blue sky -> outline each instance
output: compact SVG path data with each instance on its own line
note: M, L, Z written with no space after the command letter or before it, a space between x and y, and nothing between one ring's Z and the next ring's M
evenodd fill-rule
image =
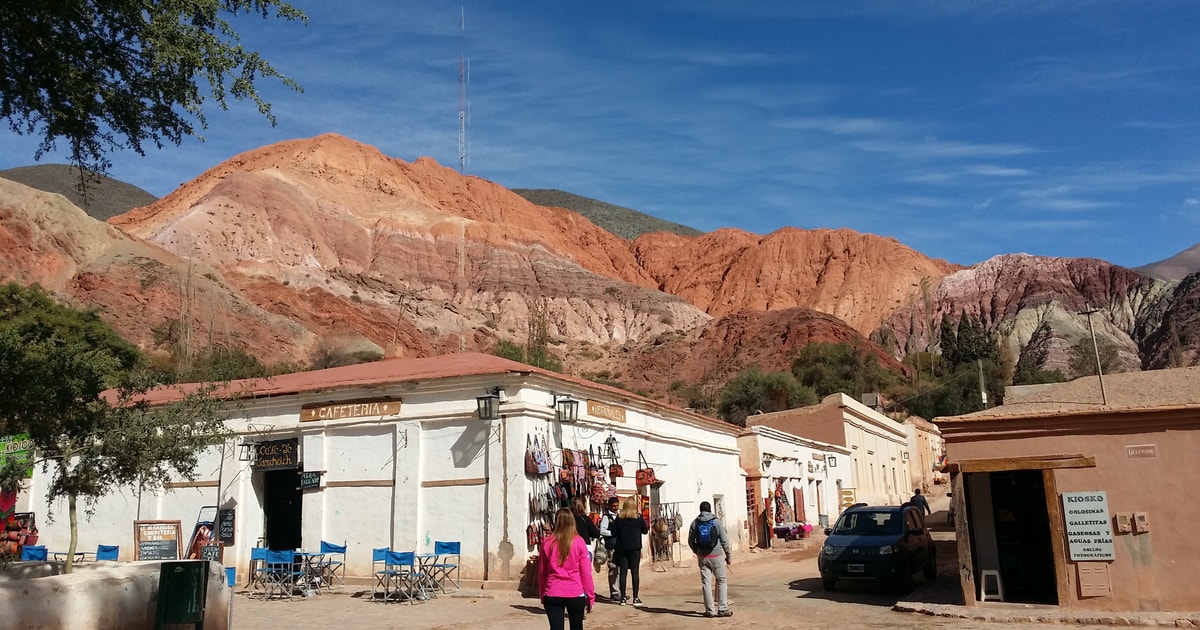
M458 165L459 50L470 59L469 173L511 188L557 188L631 208L707 231L728 226L765 234L784 226L847 228L894 238L930 256L970 265L1001 253L1100 258L1131 267L1163 259L1200 242L1200 3L1189 1L1024 0L780 1L677 0L594 2L297 1L310 17L309 26L240 18L236 24L248 44L305 87L302 95L261 83L280 121L274 129L244 102L211 114L204 138L139 156L131 152L114 155L111 175L162 195L230 156L280 140L336 131L408 161L426 155L449 167ZM32 163L34 139L1 133L0 168ZM466 10L466 34L458 34L460 7Z

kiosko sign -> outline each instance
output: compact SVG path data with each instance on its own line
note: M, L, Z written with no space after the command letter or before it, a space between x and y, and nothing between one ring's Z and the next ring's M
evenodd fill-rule
M301 422L328 420L335 420L362 417L378 417L396 415L400 413L401 402L397 400L390 400L386 401L364 401L350 402L331 405L309 406L302 408L300 416Z
M1090 561L1115 560L1113 538L1106 492L1101 491L1061 493L1065 520L1065 531L1070 559L1074 561Z

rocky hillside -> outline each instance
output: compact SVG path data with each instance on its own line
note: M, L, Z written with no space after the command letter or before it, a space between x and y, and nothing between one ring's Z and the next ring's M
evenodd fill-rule
M1179 281L1187 276L1200 270L1200 244L1197 244L1174 256L1167 259L1138 268L1137 271L1158 279Z
M638 211L559 190L549 189L527 189L513 188L513 192L533 203L541 206L565 208L583 216L602 228L611 233L626 239L633 239L643 234L657 232L667 232L689 236L699 236L701 231L676 223L665 221Z
M103 221L111 217L154 202L157 198L143 189L109 177L88 172L83 177L77 167L64 164L45 164L0 170L0 177L43 191L62 195L74 205L84 210L89 216Z

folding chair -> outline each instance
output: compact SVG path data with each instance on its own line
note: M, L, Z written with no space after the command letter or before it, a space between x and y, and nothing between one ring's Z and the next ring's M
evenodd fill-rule
M432 591L427 589L430 585L429 576L418 568L414 552L401 552L387 551L385 563L393 595L403 595L410 604L428 600L432 595Z
M119 557L119 545L107 545L99 544L95 556L95 561L118 561Z
M295 553L291 550L279 551L267 550L265 565L266 591L263 597L268 598L276 594L289 599L293 598L296 587L305 574L303 567L298 567L296 563Z
M340 588L345 586L345 567L347 544L337 545L321 540L320 552L325 555L322 565L322 577L328 588L333 588L335 580Z
M390 552L390 548L376 548L372 550L372 571L375 578L375 583L372 588L372 599L381 596L385 602L390 594L390 588L392 584L390 573L391 569L388 565L388 555Z
M430 568L432 581L443 593L458 592L460 585L461 543L457 541L451 542L435 541L434 552L437 558ZM453 590L447 590L447 582L452 585Z
M21 549L21 561L37 561L44 562L48 561L48 553L47 548L43 545L24 545Z
M262 588L265 595L266 585L266 562L268 549L264 547L252 547L250 555L249 574L247 587L252 593L255 589Z

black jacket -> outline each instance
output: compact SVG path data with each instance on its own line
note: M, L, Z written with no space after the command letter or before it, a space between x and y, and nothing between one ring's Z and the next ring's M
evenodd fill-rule
M642 549L642 536L648 533L649 529L644 519L639 516L635 518L617 518L610 527L615 539L615 549L629 551Z
M575 518L578 535L584 539L585 543L591 544L592 542L600 537L599 531L591 519L587 516L576 513Z

